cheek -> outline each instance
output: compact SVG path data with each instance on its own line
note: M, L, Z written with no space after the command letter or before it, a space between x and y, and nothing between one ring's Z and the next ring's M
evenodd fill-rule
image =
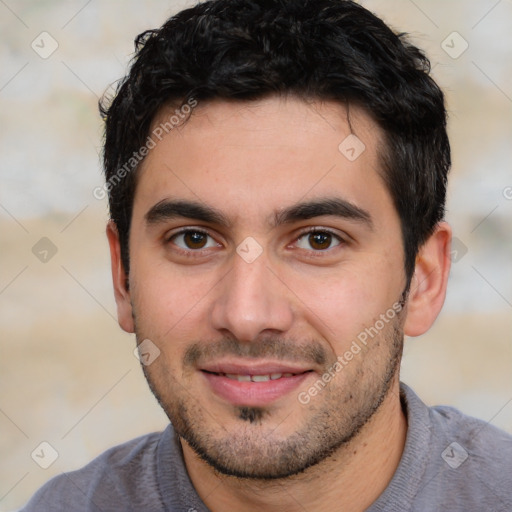
M399 294L399 286L397 280L397 275L381 257L380 262L373 258L372 264L358 266L354 265L341 271L333 272L321 280L315 279L309 281L301 279L305 307L303 311L308 320L325 339L329 341L334 352L339 353L345 350L357 336L369 326L373 325L377 319L389 309L397 299Z
M182 349L181 345L185 345L185 340L194 340L201 339L202 328L205 324L205 310L208 293L218 280L211 276L203 273L194 277L189 275L184 275L165 262L151 264L151 259L142 257L133 267L133 282L132 297L137 323L137 329L142 335L151 339L159 340L164 350L178 351Z

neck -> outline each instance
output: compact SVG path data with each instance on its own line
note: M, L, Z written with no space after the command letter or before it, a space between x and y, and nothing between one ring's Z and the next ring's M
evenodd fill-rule
M193 484L201 499L212 512L220 512L226 510L236 510L240 512L251 512L263 510L270 512L285 510L291 512L316 511L323 512L344 510L348 512L365 510L376 500L389 484L398 466L404 447L407 430L407 421L401 407L399 396L399 381L397 376L386 398L371 419L351 441L337 450L332 456L298 475L284 479L274 480L260 480L240 479L219 474L195 454L185 441L181 441L186 467Z

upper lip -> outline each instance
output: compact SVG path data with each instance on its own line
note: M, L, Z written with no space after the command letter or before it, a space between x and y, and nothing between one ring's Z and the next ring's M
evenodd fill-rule
M264 375L282 373L287 373L298 374L313 370L309 367L297 366L280 362L217 362L202 366L200 370L214 373L225 374L252 375Z

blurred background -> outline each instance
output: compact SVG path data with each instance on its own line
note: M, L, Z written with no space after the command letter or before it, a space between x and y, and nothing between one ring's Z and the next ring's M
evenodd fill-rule
M72 1L0 0L0 328L0 511L11 511L21 506L50 476L80 467L111 446L164 427L168 422L148 389L134 354L135 340L118 327L112 289L105 229L108 202L94 198L93 189L103 183L99 156L102 128L96 105L103 92L125 72L137 33L162 25L169 15L194 2L153 0L88 0ZM369 0L360 2L399 31L409 32L414 43L425 49L432 62L434 77L446 92L453 157L447 217L454 229L453 264L445 307L433 328L423 337L407 338L401 376L429 405L449 404L512 433L512 74L512 2L508 0Z

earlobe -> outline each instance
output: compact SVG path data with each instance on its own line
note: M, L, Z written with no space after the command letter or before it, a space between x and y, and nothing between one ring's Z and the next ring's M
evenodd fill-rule
M127 332L134 333L134 326L130 296L130 293L127 286L128 279L121 258L121 249L117 227L113 221L109 221L106 228L106 233L110 249L111 261L111 267L114 291L117 308L118 321L121 328Z
M431 327L441 310L445 300L447 284L451 265L450 252L452 233L450 226L445 222L440 222L434 232L419 250L416 260L416 264L407 303L407 315L404 327L404 333L408 336L418 336L424 333Z

